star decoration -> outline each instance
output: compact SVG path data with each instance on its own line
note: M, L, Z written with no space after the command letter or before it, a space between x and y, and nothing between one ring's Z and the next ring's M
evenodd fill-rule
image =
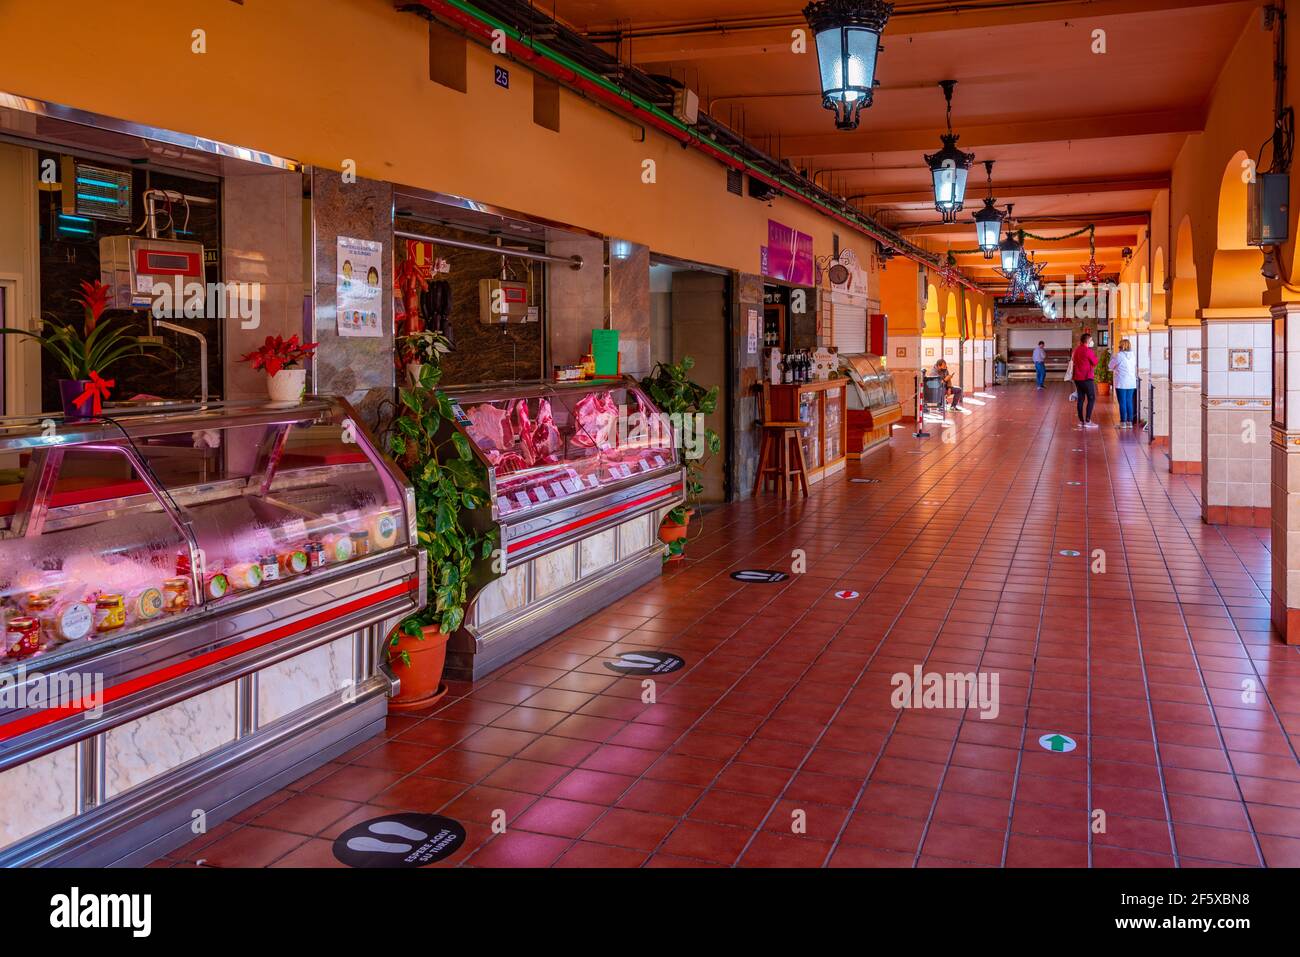
M1091 256L1089 262L1082 266L1082 271L1085 281L1094 285L1100 284L1104 271L1105 266L1096 262L1095 256Z

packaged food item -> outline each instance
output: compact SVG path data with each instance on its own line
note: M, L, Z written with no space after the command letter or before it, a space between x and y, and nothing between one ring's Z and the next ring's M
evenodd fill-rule
M189 576L192 571L192 564L190 554L188 550L182 550L177 553L175 568L175 576L180 577Z
M211 574L205 579L205 595L210 600L216 600L225 596L231 588L231 582L225 573L219 571Z
M372 517L369 526L371 543L376 550L385 550L392 547L396 543L398 536L398 520L391 512L382 512Z
M163 591L155 586L147 586L131 593L127 602L129 619L139 622L149 621L162 615L165 609L165 600Z
M351 544L352 556L358 558L367 556L370 552L370 533L366 530L359 530L349 533L349 537Z
M308 569L309 563L308 552L302 549L294 549L279 555L278 560L279 571L285 576L290 576L304 573Z
M353 556L353 544L349 535L340 533L332 533L325 536L323 543L328 564L334 564L349 561Z
M7 623L5 643L7 657L13 659L22 659L32 656L40 650L41 636L41 621L35 617L23 615L11 618Z
M191 604L191 585L189 577L178 577L168 579L163 582L162 595L162 610L169 613L175 613L188 609Z
M273 553L268 553L257 559L260 566L262 581L266 582L277 581L280 577L280 568L277 556Z
M94 612L87 602L76 600L67 600L56 605L53 614L53 633L60 641L70 641L85 638L91 633L94 627Z
M100 594L96 600L94 612L94 627L96 632L102 634L121 628L126 624L126 606L124 598L121 594L111 593Z
M262 582L262 568L260 563L254 562L243 562L231 566L227 573L230 586L237 591L256 589Z
M326 562L326 558L324 546L321 541L312 541L307 544L304 549L307 556L309 569L314 570L323 567Z

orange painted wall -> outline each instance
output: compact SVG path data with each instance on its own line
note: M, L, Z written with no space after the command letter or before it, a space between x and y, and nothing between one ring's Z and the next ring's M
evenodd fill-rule
M454 92L428 80L427 26L414 15L397 13L391 0L258 0L240 6L227 0L133 0L129 9L95 0L68 0L53 9L46 0L0 0L4 55L0 59L0 91L47 100L145 124L201 135L335 169L351 158L361 176L450 193L645 244L657 252L756 273L770 217L813 235L816 255L831 253L833 231L868 264L875 243L787 198L769 204L726 193L723 166L652 131L638 143L639 127L577 96L562 92L560 134L532 123L532 76L524 66L510 62L510 90L495 86L492 68L503 61L475 43L468 46L468 94ZM108 49L133 57L129 69L98 70ZM640 179L645 158L657 162L657 184L645 186ZM191 53L191 30L206 30L207 53Z

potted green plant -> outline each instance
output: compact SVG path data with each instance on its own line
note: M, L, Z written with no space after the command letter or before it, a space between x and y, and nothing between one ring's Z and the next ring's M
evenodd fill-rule
M454 430L447 439L443 423L454 422L455 414L448 396L437 388L442 372L436 360L441 353L435 350L422 366L417 387L399 389L400 410L389 430L387 448L405 471L414 487L418 546L426 552L428 587L426 608L402 621L386 641L386 657L401 683L400 693L389 702L393 710L415 710L429 707L446 692L441 682L448 638L463 624L474 566L490 558L496 543L496 530L481 531L465 518L465 512L490 507L488 478L464 435Z
M149 354L137 336L127 332L127 320L110 319L100 322L107 303L108 287L97 280L81 282L81 293L74 298L84 309L83 329L46 317L40 333L18 328L0 328L0 334L19 335L35 340L58 364L68 377L57 380L64 416L71 421L101 415L103 400L108 398L116 380L103 377L110 367L127 356L139 356L161 361L161 357ZM163 345L164 351L174 351Z
M692 356L684 356L679 363L657 363L650 375L641 380L641 385L660 411L684 423L688 417L709 415L715 411L719 393L719 387L706 388L690 380L689 373L695 364ZM714 430L705 428L703 433L705 453L693 458L683 452L686 465L685 501L667 514L661 524L659 537L666 545L665 561L679 560L683 555L687 539L689 521L704 489L701 477L708 456L719 452L721 445L719 436Z
M1098 395L1106 395L1110 392L1113 374L1109 367L1110 355L1109 349L1102 348L1098 357L1098 363L1094 371Z
M441 357L451 351L451 341L443 334L425 329L397 337L397 354L400 363L407 373L410 386L419 386L423 366L431 364L440 367Z

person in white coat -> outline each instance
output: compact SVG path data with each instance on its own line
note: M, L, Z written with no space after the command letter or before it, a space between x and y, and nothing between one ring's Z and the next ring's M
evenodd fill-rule
M1119 343L1118 350L1111 357L1107 367L1112 371L1114 386L1118 399L1121 421L1116 427L1122 429L1132 429L1136 421L1136 398L1137 394L1136 361L1130 340L1126 338Z

